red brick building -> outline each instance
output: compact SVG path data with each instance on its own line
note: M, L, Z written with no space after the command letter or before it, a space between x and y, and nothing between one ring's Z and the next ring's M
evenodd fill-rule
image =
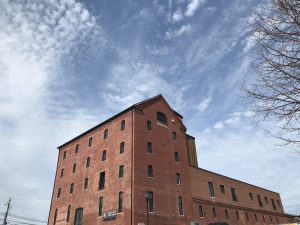
M229 224L278 224L287 223L290 218L285 214L280 197L278 193L199 168L198 167L194 137L186 134L186 128L183 123L181 115L174 111L162 96L158 95L152 98L136 104L128 108L109 119L58 147L59 151L56 174L48 222L49 225L75 224L94 225L98 224L119 225L140 225L144 224L159 225L199 224L204 225L214 222L225 222Z

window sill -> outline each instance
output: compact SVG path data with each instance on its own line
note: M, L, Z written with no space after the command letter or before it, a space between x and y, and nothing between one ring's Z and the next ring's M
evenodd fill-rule
M169 127L165 124L164 124L157 122L157 125L159 125L163 127L167 128Z
M154 177L146 177L149 179L154 179Z
M149 153L147 152L148 155L153 155L153 153Z

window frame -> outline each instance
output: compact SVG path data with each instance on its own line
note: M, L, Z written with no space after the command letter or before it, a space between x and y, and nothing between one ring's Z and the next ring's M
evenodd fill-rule
M119 151L120 154L124 154L125 152L125 142L123 141L124 142L120 142Z
M107 157L107 152L105 148L102 152L102 153L101 161L103 161L101 162L106 161Z
M147 142L147 154L149 154L153 155L153 144L151 142Z
M120 131L124 131L126 126L126 123L124 118L121 122L120 127Z
M107 127L104 131L103 136L104 141L106 139L108 139L108 131L109 133L108 129Z
M146 129L147 131L152 132L152 122L149 120L147 120L147 124Z
M213 182L209 181L208 182L208 187L209 195L211 198L215 198L215 195Z
M147 178L154 178L153 167L152 165L148 165L147 169L148 167L147 172Z
M93 137L91 137L93 136L89 137L88 142L88 147L92 147L93 143Z
M84 190L87 190L89 185L89 181L88 177L85 177L84 182Z
M120 165L119 168L119 179L124 178L124 173L125 169L124 165Z

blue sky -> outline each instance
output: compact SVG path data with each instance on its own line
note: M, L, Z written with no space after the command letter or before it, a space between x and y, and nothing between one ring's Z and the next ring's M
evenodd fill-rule
M200 167L279 192L281 195L286 212L300 214L300 171L299 164L300 156L276 145L278 141L268 136L258 128L252 114L245 107L240 91L240 82L249 82L255 77L251 68L254 45L247 25L252 13L263 1L237 0L168 0L86 1L64 0L18 1L0 0L0 88L2 92L0 99L0 174L1 178L0 193L0 212L4 211L4 204L10 196L14 197L13 206L14 213L47 220L57 157L56 147L128 106L146 98L162 93L176 111L182 114L189 133L197 138L198 159ZM268 122L263 126L273 130L277 129L276 123Z

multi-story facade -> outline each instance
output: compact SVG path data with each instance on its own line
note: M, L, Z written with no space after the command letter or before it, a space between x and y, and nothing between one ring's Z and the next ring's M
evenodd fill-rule
M153 225L206 224L213 222L226 222L230 224L278 224L287 223L291 217L285 214L280 197L278 193L199 168L198 168L195 142L194 138L186 133L186 128L183 123L183 117L172 109L162 96L158 95L152 98L136 104L60 146L56 173L48 222L49 225L73 224L78 225L82 224L89 225L103 224L120 225L138 225L149 224Z

